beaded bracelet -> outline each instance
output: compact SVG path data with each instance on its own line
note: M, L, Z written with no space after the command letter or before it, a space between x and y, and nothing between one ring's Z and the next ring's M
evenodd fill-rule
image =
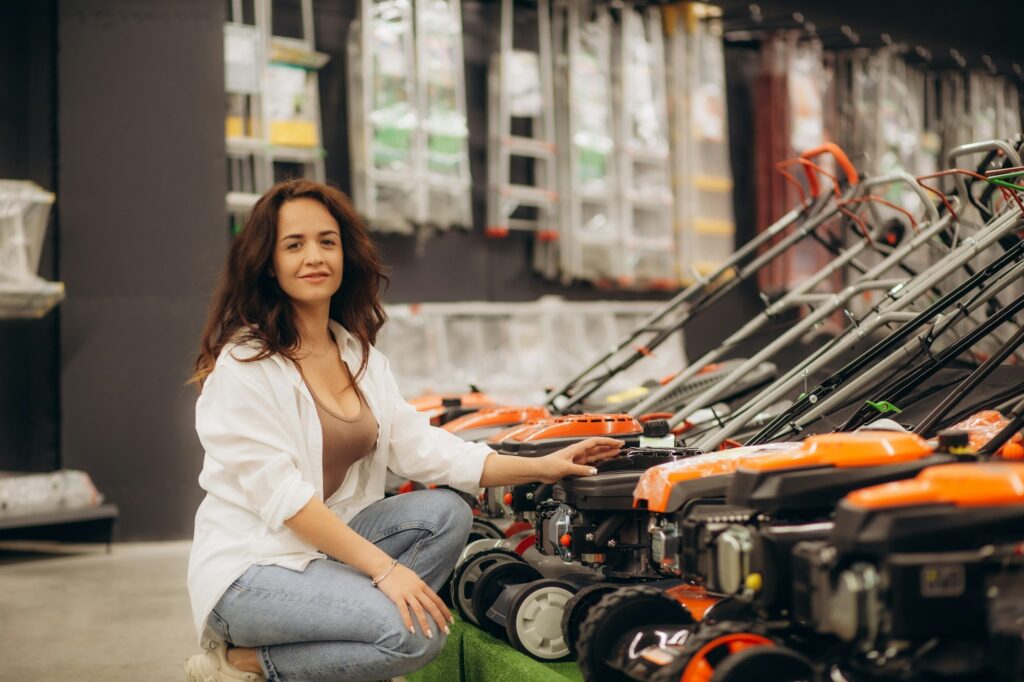
M393 559L388 569L380 576L374 579L372 579L371 583L374 588L378 588L380 582L382 582L390 573L398 563L398 558Z

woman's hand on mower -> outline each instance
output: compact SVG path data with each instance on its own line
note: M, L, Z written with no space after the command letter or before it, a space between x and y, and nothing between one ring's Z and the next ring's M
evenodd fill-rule
M414 571L399 563L395 565L389 574L378 583L378 588L396 604L406 628L415 633L412 617L414 615L425 635L430 639L434 636L427 617L428 612L437 624L440 631L449 633L448 624L454 621L452 615L441 599Z
M539 459L540 481L546 483L554 483L568 476L589 476L597 473L597 469L591 466L601 461L613 457L618 454L624 443L620 440L604 437L593 437L566 447Z

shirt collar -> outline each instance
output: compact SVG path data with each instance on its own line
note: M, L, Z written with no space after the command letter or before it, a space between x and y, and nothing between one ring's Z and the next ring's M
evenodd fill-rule
M339 323L333 319L329 319L329 328L334 334L343 358L349 358L354 354L358 354L360 350L360 346L358 340L347 330Z

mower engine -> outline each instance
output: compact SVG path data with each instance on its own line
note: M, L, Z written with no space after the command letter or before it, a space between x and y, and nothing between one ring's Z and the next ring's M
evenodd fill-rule
M627 447L637 445L644 430L639 421L627 414L602 415L594 414L579 414L562 416L511 429L487 441L499 454L528 457L540 457L590 437L603 436L623 440ZM550 498L552 484L527 484L525 485L488 488L485 492L484 509L494 517L510 517L520 521L528 518L532 521L538 502Z
M714 592L738 597L770 613L787 609L791 600L791 558L794 546L799 542L825 539L832 530L835 507L845 494L867 486L911 478L928 467L957 461L954 456L936 452L925 440L912 433L870 431L812 436L797 450L741 464L730 482L724 505L695 504L681 520L684 538L682 559L704 577L707 588Z
M1024 672L1024 465L1003 463L960 463L928 468L913 479L856 491L840 503L832 532L826 540L800 543L794 549L793 617L798 624L843 642L835 664L872 677L914 679L930 676L983 675L983 679L1021 680Z
M567 562L578 562L586 566L602 568L607 577L637 579L659 577L649 566L648 512L633 509L632 500L633 491L644 470L654 466L701 454L698 449L673 447L669 448L628 448L616 457L597 464L598 474L589 477L564 479L553 487L550 499L539 504L536 523L537 549L543 553L560 557Z

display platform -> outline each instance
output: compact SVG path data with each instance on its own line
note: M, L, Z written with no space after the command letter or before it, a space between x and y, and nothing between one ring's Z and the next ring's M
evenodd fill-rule
M452 625L448 641L440 656L429 665L421 670L405 676L409 682L524 682L582 682L582 675L574 660L554 663L542 663L516 650L506 642L490 635L471 624L461 621L456 615L456 622Z

